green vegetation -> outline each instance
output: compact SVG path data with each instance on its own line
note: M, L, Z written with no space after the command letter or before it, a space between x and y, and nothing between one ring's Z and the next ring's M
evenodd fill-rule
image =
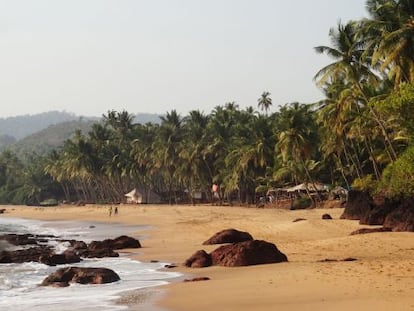
M93 124L90 130L77 132L59 148L48 155L23 162L9 150L0 156L0 203L23 203L36 204L51 198L92 202L118 202L123 200L123 195L134 187L162 194L165 201L171 203L192 200L192 194L202 191L211 196L211 186L214 182L220 186L220 199L229 199L252 203L256 201L256 191L264 192L270 188L303 182L312 183L317 181L383 193L390 197L414 194L414 148L412 144L414 133L414 2L406 0L366 0L369 18L338 25L330 30L331 46L315 47L316 52L327 55L334 61L316 73L315 78L325 97L317 103L306 104L298 103L285 104L276 112L271 112L273 101L269 92L263 92L256 103L258 110L252 107L241 109L234 102L216 107L209 115L196 110L182 117L174 109L161 118L159 123L134 123L134 116L125 111L109 111L100 123ZM318 199L310 196L298 205L307 205Z

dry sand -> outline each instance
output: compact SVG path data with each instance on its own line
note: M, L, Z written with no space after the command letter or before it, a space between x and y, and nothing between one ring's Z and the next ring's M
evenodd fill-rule
M7 213L1 217L13 216L49 220L81 220L121 222L126 224L149 225L154 226L145 232L146 238L141 241L143 246L136 258L142 261L159 260L175 263L180 266L174 270L185 273L188 278L204 276L212 280L186 283L178 281L166 286L166 292L156 303L161 309L181 311L243 310L319 310L414 310L414 233L376 233L353 236L348 235L354 230L362 227L357 221L339 220L342 209L318 209L295 211L268 208L262 209L239 207L143 205L139 206L119 206L120 213L115 217L108 218L108 207L98 206L43 208L7 207ZM285 263L232 268L216 267L193 269L183 267L182 262L199 249L210 251L218 246L203 246L202 242L216 232L228 228L234 228L251 233L257 239L262 239L273 243L288 256L289 262ZM357 261L347 262L317 262L324 259L342 259L353 256ZM335 219L329 220L320 219L323 213L328 213ZM295 218L305 218L305 221L293 222Z

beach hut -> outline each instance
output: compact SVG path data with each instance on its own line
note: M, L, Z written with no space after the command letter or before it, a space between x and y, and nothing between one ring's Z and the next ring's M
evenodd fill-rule
M124 195L126 198L126 203L133 204L140 204L145 203L156 204L161 202L161 199L159 195L151 191L145 191L135 188L129 192Z

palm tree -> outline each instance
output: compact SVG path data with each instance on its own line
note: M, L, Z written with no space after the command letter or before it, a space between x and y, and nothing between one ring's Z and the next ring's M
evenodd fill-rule
M154 162L156 167L165 173L165 179L167 180L169 197L169 203L172 204L172 192L174 184L177 170L181 166L179 157L180 149L180 142L181 142L183 133L182 128L182 120L180 115L174 109L170 112L167 112L166 116L161 118L161 123L153 146L155 159Z
M297 102L290 105L286 105L281 108L279 118L280 118L279 129L279 140L276 147L280 152L282 159L282 163L289 164L293 173L302 170L306 174L300 177L305 179L306 184L309 182L315 184L309 169L312 158L315 155L317 143L317 139L314 118L310 110L310 105L299 104ZM307 189L308 195L310 191ZM313 200L310 194L309 197ZM314 164L312 167L316 167Z
M267 116L268 111L272 105L272 100L270 97L271 94L269 92L265 91L261 94L261 96L258 100L258 105L259 109L264 110Z
M372 104L372 86L379 86L379 79L370 68L368 64L363 62L362 59L364 42L358 41L356 25L353 21L344 25L339 23L337 29L331 29L329 35L330 35L333 47L323 46L319 46L314 49L319 53L325 53L336 60L318 71L315 77L321 87L326 83L334 83L342 79L345 84L351 83L353 95L356 102L355 106L360 114L362 109L368 109L368 110L380 129L383 137L385 147L388 152L391 162L396 160L396 153L389 134L387 130L384 122Z
M411 0L368 0L366 5L370 18L362 20L360 24L360 35L366 40L367 46L365 55L372 55L372 66L378 65L381 72L388 74L389 78L393 79L396 89L403 82L414 83L414 2Z

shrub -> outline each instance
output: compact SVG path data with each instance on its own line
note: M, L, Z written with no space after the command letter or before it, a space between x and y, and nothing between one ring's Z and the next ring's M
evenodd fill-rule
M301 209L305 209L311 206L312 204L312 202L310 198L308 197L302 196L304 197L297 198L294 200L290 209L293 210Z

